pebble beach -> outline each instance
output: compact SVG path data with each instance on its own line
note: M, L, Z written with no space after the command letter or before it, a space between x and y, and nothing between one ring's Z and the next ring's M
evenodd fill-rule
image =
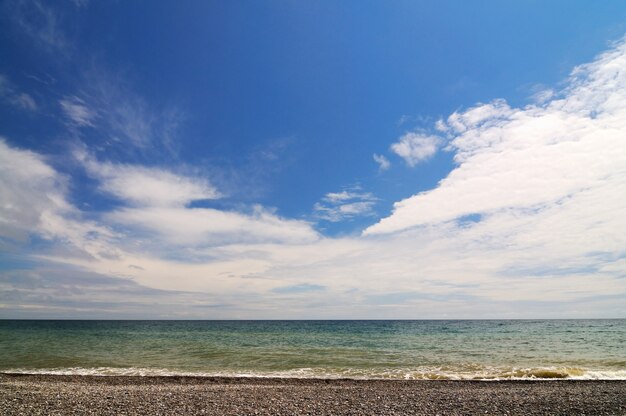
M490 414L495 415L626 415L626 380L611 380L491 381L457 381L443 380L421 381L385 380L337 380L278 378L79 376L44 375L0 374L0 414L5 415L183 415L438 415Z

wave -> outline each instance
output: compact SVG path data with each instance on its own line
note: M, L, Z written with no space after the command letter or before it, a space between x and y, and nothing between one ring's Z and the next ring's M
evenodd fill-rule
M90 368L72 367L70 368L45 368L41 369L21 368L8 369L0 371L7 374L69 375L110 376L169 376L278 378L337 379L376 380L380 379L401 380L481 380L490 381L513 380L626 380L626 370L597 370L572 367L549 367L515 368L488 367L472 371L443 368L397 369L342 369L302 368L278 371L247 371L235 370L213 371L208 372L200 371L185 371L168 369L127 367L123 368L111 367L96 367Z

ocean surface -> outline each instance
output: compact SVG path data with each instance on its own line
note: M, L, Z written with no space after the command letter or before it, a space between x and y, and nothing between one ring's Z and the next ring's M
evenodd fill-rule
M0 372L114 375L201 375L317 378L398 379L626 379L626 320L529 320L393 321L102 321L0 320Z

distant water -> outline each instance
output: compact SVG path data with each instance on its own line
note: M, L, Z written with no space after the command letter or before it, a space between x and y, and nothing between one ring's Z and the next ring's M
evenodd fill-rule
M63 374L130 375L205 375L279 377L430 379L539 379L553 378L594 379L626 379L626 320L555 320L401 321L40 321L0 320L0 371Z

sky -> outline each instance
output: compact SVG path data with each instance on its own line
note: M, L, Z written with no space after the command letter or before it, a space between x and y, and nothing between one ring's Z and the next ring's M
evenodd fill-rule
M389 319L626 318L626 4L622 1L358 1L69 1L14 0L0 3L0 318L179 319Z

